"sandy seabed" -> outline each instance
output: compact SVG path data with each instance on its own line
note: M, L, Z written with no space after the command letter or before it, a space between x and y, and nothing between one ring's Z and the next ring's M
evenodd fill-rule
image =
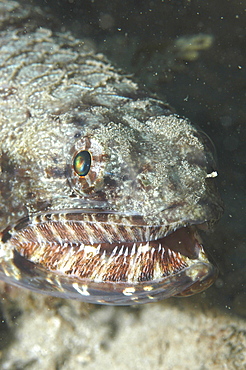
M32 293L22 289L2 285L2 315L6 318L2 318L1 343L1 369L37 369L42 370L71 369L163 369L167 370L184 369L242 369L246 367L246 321L209 305L209 294L205 293L189 298L174 298L158 303L132 307L122 307L96 306L73 301L48 297Z

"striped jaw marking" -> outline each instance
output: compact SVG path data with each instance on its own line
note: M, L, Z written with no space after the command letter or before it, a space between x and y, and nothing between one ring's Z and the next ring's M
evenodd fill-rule
M2 241L9 244L9 248L13 251L13 265L16 269L15 279L19 281L18 285L24 285L27 280L29 288L48 294L69 298L79 299L93 303L125 305L154 301L176 295L190 295L205 289L213 283L217 275L217 270L208 260L203 249L200 238L194 226L181 227L164 237L168 230L160 226L152 227L146 226L140 217L121 217L117 214L68 212L66 213L57 213L41 214L31 219L23 219L12 229L6 229L2 236Z

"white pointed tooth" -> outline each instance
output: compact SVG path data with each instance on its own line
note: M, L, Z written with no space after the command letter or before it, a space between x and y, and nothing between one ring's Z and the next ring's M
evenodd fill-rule
M85 245L82 243L81 243L78 251L80 252L80 251L84 250Z
M124 246L123 244L120 250L118 255L120 256L121 255L124 253Z
M142 252L142 244L141 242L137 249L137 256L139 256Z
M129 254L129 248L127 246L126 249L124 253L124 255L126 258Z
M132 247L131 256L135 255L136 251L136 243L134 243Z
M113 250L111 254L111 258L112 257L116 254L118 247L117 245Z
M106 250L104 250L100 258L103 260L105 260L106 254Z
M97 247L96 252L96 254L99 254L100 253L101 245L100 243Z

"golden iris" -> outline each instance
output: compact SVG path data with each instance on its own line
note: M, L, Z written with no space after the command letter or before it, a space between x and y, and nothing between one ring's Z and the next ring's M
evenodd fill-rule
M78 175L82 177L87 175L90 169L91 163L91 155L88 151L84 150L85 151L81 151L75 156L73 164L74 170Z

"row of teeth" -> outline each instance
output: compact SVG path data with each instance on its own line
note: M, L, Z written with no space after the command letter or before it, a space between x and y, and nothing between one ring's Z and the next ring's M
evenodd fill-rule
M181 259L182 255L178 252L176 252L168 248L163 247L160 242L158 249L150 246L149 241L145 244L140 243L138 246L135 242L131 248L122 245L119 251L119 246L115 247L109 255L106 250L107 249L103 249L100 243L97 247L93 246L76 243L71 244L66 242L58 245L54 252L61 252L61 248L71 248L71 250L78 249L72 253L76 254L83 251L88 258L94 257L99 254L101 259L112 258L117 258L123 255L126 257L130 256L132 257L141 255L150 252L152 256L156 252L161 253L163 257L166 252L170 258L177 258ZM58 243L46 242L40 240L32 244L39 245L41 249L43 248L47 248L48 244L51 248ZM25 250L25 245L26 247L31 243L24 240L16 240L17 242L16 244L20 246L22 250ZM15 238L13 238L11 243L13 243Z
M158 253L162 252L162 254L167 253L171 256L179 258L182 256L179 252L175 252L168 248L163 247L162 243L159 243L158 249L150 246L150 241L145 244L141 243L138 246L135 242L131 248L124 246L123 244L119 250L119 246L115 246L110 255L110 257L118 257L123 255L126 257L130 255L131 256L143 254L150 252L152 254L157 251ZM87 245L80 243L73 243L73 244L65 242L60 244L56 251L58 252L60 250L60 246L63 246L65 248L69 247L78 249L76 253L84 251L86 255L95 256L99 254L106 257L107 253L106 249L102 248L101 244L96 245L98 246ZM48 244L51 246L55 244L51 242L45 243L42 241L36 243L42 245L46 245Z

